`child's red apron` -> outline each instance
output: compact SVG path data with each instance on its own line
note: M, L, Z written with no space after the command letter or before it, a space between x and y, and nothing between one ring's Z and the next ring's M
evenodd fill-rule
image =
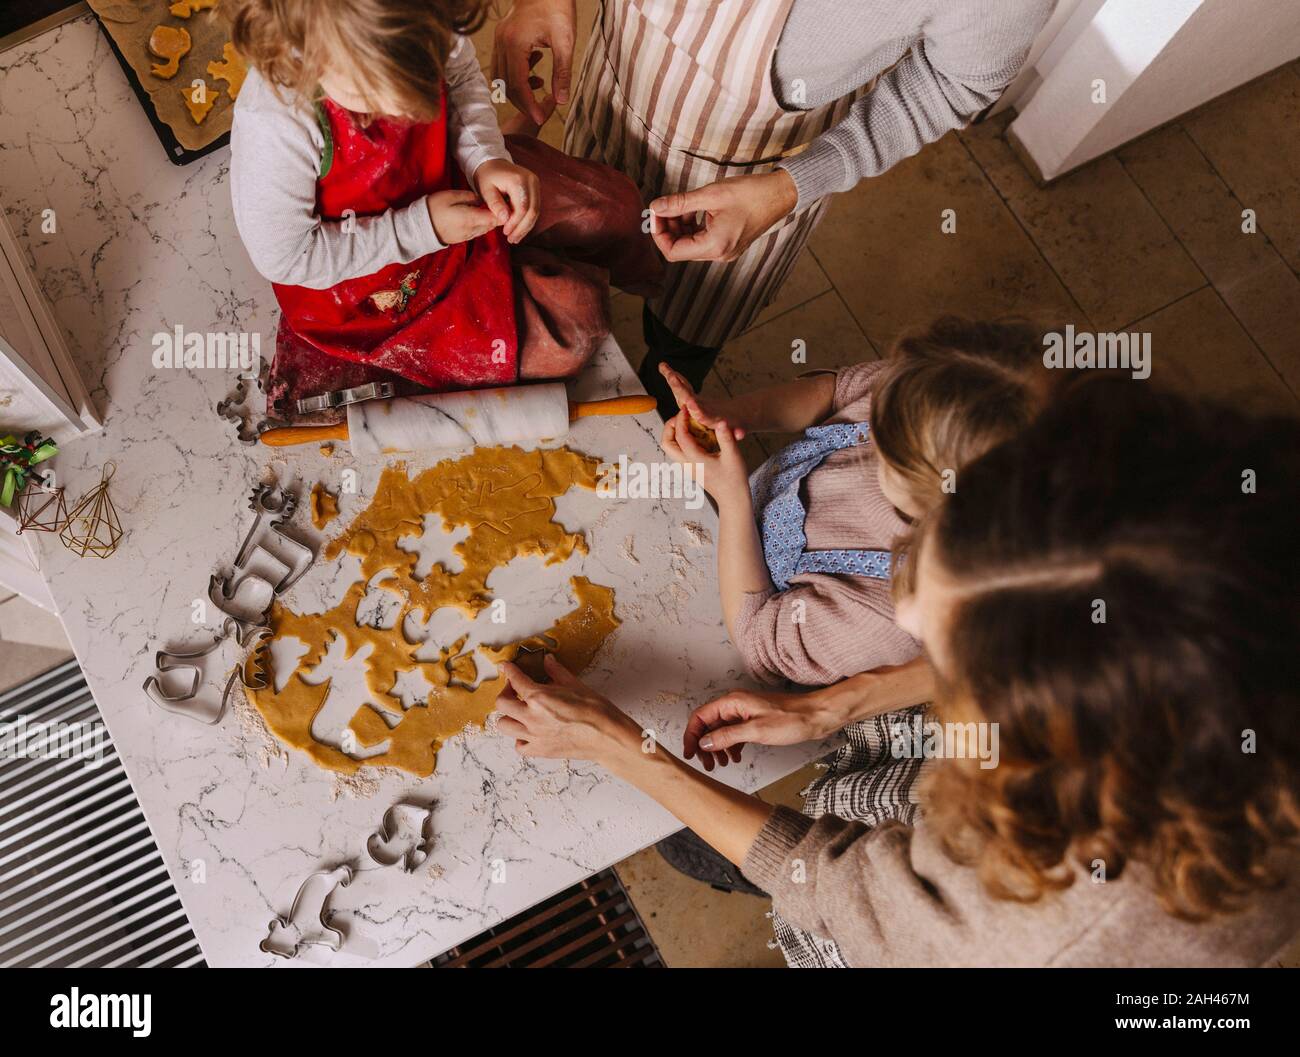
M408 263L394 263L369 276L347 280L325 290L273 284L283 314L282 325L316 351L399 375L434 390L516 382L518 367L517 331L508 245L498 228L481 237L445 248ZM349 112L325 99L318 110L327 142L317 189L317 212L323 221L343 221L351 215L359 219L403 207L432 192L465 185L448 154L445 92L436 121L412 124L378 118L362 130ZM356 375L340 364L340 376ZM336 388L324 377L323 389Z

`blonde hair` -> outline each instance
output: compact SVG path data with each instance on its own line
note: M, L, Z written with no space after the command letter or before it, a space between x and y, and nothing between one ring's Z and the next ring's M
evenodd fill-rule
M904 336L896 343L873 390L871 414L872 437L879 455L904 481L917 502L928 510L936 508L943 496L945 472L953 473L1021 430L1039 413L1048 396L1047 370L1043 363L1043 336L1053 328L1016 319L983 323L945 315L924 330Z
M455 35L472 33L483 26L490 6L488 0L224 0L220 8L230 23L232 44L269 83L292 94L302 104L314 101L321 78L332 67L345 64L368 101L383 100L396 104L402 112L396 116L425 121L438 117L443 76Z

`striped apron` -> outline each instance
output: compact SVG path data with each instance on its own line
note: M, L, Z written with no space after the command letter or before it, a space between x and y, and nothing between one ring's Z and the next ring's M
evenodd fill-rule
M646 199L694 189L724 178L767 171L841 120L855 100L871 89L871 84L813 111L784 111L773 93L771 71L773 58L792 0L602 0L566 123L565 153L600 160L630 176ZM678 337L695 345L718 346L748 327L780 288L825 208L827 197L784 218L733 262L669 262L663 295L649 302L652 312Z

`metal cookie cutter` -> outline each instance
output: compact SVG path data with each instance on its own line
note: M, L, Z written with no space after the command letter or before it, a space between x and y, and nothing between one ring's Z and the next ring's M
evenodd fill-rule
M248 405L250 390L254 382L260 391L265 392L269 373L269 364L263 362L255 379L247 375L240 375L232 395L218 402L215 409L218 416L234 425L238 440L244 444L255 444L264 430L282 423L266 418L255 421Z
M250 496L249 507L255 514L255 521L237 553L234 565L241 569L253 549L261 549L289 571L272 587L275 594L279 595L286 591L304 575L316 558L311 548L284 534L280 526L292 518L297 508L299 497L295 491L275 484L261 483L256 486ZM255 543L264 518L268 520L268 528L279 543L285 546L296 555L290 565L265 548L260 541Z
M520 643L513 663L535 682L543 684L551 683L551 679L546 672L544 661L545 656L553 650L549 645L531 645ZM547 640L554 645L553 640Z
M235 561L236 575L210 577L208 598L225 618L221 631L211 645L193 652L158 651L155 659L158 674L188 668L193 672L189 691L179 694L168 693L156 675L146 678L143 688L150 700L163 709L212 725L221 720L237 682L247 689L264 689L268 684L270 661L268 652L271 630L268 624L270 606L273 599L297 581L315 562L315 554L309 547L281 533L280 524L292 517L298 502L296 494L275 484L257 484L248 503L257 518L241 545ZM237 665L227 678L218 707L192 705L202 678L200 666L190 663L208 655L232 636L242 649L254 645L251 655ZM285 572L275 584L242 568L255 549L267 554ZM246 583L256 592L260 584L263 602L260 608L250 606L242 611L236 603L240 590ZM261 536L264 524L280 543L294 552L287 561L263 545L270 540Z
M381 866L399 865L404 873L412 873L427 860L433 845L432 819L435 803L422 804L400 800L385 811L378 830L367 839L366 852L370 859ZM413 829L418 819L418 840L414 843L399 840L402 819L410 820Z
M311 945L324 946L336 952L342 948L345 938L341 931L331 927L327 918L330 897L337 888L349 885L354 875L348 863L310 874L301 884L294 898L287 918L277 916L268 925L268 935L258 944L261 951L286 959L295 958L303 947ZM320 933L308 933L298 922L300 906L307 891L315 878L324 878L330 882L322 897L318 916ZM291 945L280 935L286 931L296 936Z
M295 408L300 415L328 410L347 405L371 400L392 398L395 394L395 386L389 382L372 382L361 386L300 398L296 401Z
M209 581L208 598L219 611L236 621L245 631L266 623L271 600L291 587L309 570L316 558L311 548L284 533L281 526L292 517L297 507L298 497L293 491L275 484L257 484L250 497L249 506L256 518L242 542L233 564L235 570L232 575L213 575ZM243 565L255 551L260 551L285 572L275 583L245 570ZM245 583L255 591L260 587L266 601L260 609L243 609L233 604ZM267 546L272 539L291 554L287 559Z
M153 703L166 710L206 724L215 724L223 717L236 681L251 689L264 689L267 684L266 639L271 629L264 625L244 628L236 620L228 618L210 645L194 651L180 652L161 650L157 652L155 662L157 674L188 669L193 673L189 689L182 694L169 694L156 674L148 676L143 683L143 690ZM192 662L209 655L232 637L241 648L256 641L253 653L246 662L240 662L231 673L216 708L209 702L194 703L202 678L202 668ZM251 668L251 676L245 668Z

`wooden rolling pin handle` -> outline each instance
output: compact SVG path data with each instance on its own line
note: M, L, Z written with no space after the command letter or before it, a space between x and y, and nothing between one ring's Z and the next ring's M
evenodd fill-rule
M261 443L269 446L280 447L316 442L345 441L349 438L348 426L346 420L338 423L329 425L272 428L261 433L260 437Z
M656 400L648 395L618 397L595 401L569 403L569 417L571 422L583 417L640 414L655 410Z

